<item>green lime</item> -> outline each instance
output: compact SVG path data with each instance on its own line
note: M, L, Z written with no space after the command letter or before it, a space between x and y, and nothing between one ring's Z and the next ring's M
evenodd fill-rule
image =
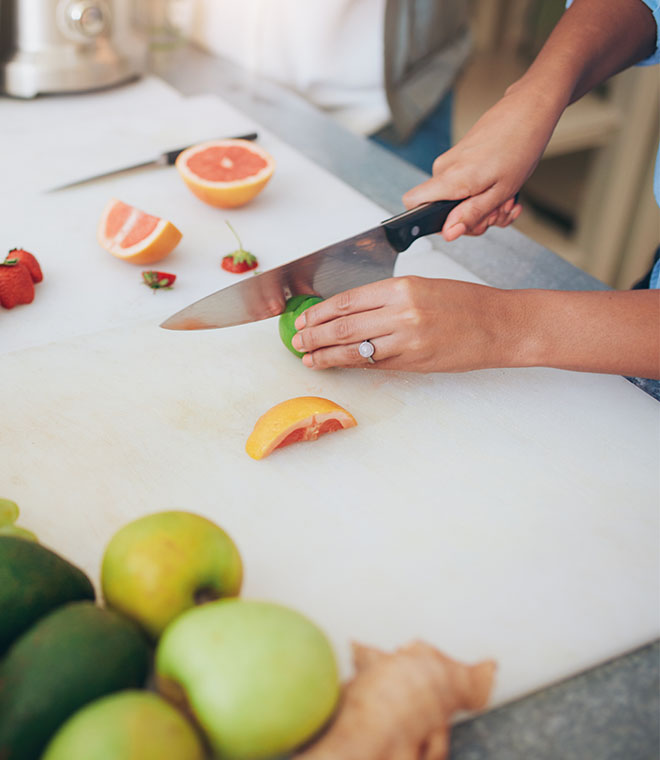
M14 523L19 514L19 509L16 503L8 499L0 498L0 526Z
M287 349L298 357L302 357L303 353L299 352L292 346L291 341L297 331L294 324L299 315L303 313L309 307L324 300L320 296L306 295L295 295L286 302L285 310L281 315L279 321L279 331L281 339Z
M15 525L2 525L0 528L0 537L6 536L20 538L38 543L38 538L33 532L25 528Z

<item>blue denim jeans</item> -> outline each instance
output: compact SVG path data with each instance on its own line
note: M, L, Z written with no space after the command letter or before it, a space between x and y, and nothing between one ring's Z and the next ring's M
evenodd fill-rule
M420 125L410 138L403 143L397 138L396 133L391 125L387 125L376 133L370 136L371 139L410 163L431 175L433 162L436 157L450 148L452 144L451 126L453 107L453 93L451 90L439 104Z

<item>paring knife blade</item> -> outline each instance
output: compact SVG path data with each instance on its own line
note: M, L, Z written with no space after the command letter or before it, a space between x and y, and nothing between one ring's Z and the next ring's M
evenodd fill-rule
M153 166L170 166L174 164L179 154L191 146L187 146L164 152L154 159L124 167L111 170L84 178L72 181L49 189L44 192L48 193L55 192L65 189L74 187L119 174ZM256 140L259 135L255 132L230 138L217 138L220 139L231 139Z
M250 277L207 296L171 316L161 324L162 328L177 330L209 329L233 326L266 319L281 314L288 299L294 295L312 294L327 298L340 292L392 276L398 254L408 248L415 239L440 231L450 211L464 199L423 204L384 221L374 228L278 267Z

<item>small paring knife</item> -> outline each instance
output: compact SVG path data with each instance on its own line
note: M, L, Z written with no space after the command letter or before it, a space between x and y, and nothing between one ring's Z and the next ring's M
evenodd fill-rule
M324 299L343 291L393 276L394 266L399 253L405 251L417 238L441 231L445 221L451 210L465 199L426 203L384 221L374 228L278 267L250 277L210 295L181 310L162 323L161 327L174 330L192 330L228 327L266 319L283 313L288 298L301 294L319 295Z
M112 170L63 184L49 189L44 192L48 193L55 192L65 189L74 187L119 174L143 168L161 166L161 167L174 165L175 162L180 153L192 146L183 147L164 152L154 159L129 166ZM241 135L230 138L216 138L219 139L228 139L257 140L258 133L248 133L250 134Z

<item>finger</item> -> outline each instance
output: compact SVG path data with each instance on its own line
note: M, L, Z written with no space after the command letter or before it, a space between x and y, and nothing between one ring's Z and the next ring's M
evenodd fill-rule
M498 209L507 198L502 196L502 192L496 185L479 194L469 198L451 211L442 230L446 240L454 225L464 224L467 234L479 234L477 230L483 222L487 222L489 215Z
M497 226L503 228L508 226L511 224L512 220L510 212L508 213L503 211L498 214L496 221L489 226Z
M370 341L374 347L373 364L359 354L359 343L326 347L305 354L302 359L304 366L315 369L324 369L332 367L363 367L374 368L379 365L383 367L390 360L397 357L399 353L396 346L396 341L393 335L375 338Z
M420 760L446 760L449 749L449 730L446 728L439 728L430 735L427 739L423 754Z
M293 347L302 352L309 352L325 347L358 343L364 340L391 334L391 330L383 328L383 324L387 324L387 316L382 308L334 319L315 326L309 326L297 332L292 339Z
M501 214L496 223L497 226L502 227L506 227L513 223L520 215L522 211L522 207L520 204L516 204L511 210L508 214Z
M382 280L348 290L331 297L307 309L295 320L295 329L300 330L308 326L314 326L346 315L368 311L382 307L387 301L388 284L392 280Z
M498 214L496 215L496 219L493 221L491 226L501 226L499 227L507 226L510 222L511 208L507 208L507 204L504 204L504 206L500 207Z
M457 223L447 229L446 225L442 232L444 238L448 243L467 233L467 229L466 225L461 222Z
M465 234L469 236L479 236L485 233L489 226L487 220L484 220L472 229L468 230Z
M402 201L407 208L412 208L426 202L441 200L451 200L464 198L471 194L464 180L460 179L453 180L449 177L437 176L434 167L434 176L407 191L402 197Z
M409 190L402 196L402 202L407 209L413 208L421 204L431 200L439 200L435 195L435 188L437 181L432 177Z

